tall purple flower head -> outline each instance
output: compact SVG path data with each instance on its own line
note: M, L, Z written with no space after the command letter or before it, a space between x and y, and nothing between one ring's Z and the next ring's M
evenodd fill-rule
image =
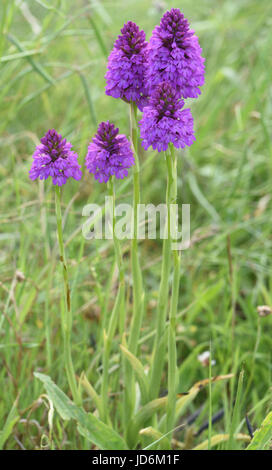
M130 21L120 30L122 34L118 36L108 60L108 69L105 76L106 80L106 94L116 98L120 98L127 102L132 101L136 103L140 110L142 110L147 101L147 92L145 84L145 78L147 66L147 43L145 40L145 34L143 30L140 31L138 26L134 23Z
M164 14L161 20L160 25L155 27L150 40L148 50L148 59L149 67L147 73L147 82L152 91L161 81L168 81L179 92L179 96L183 98L197 98L201 92L199 87L204 84L204 59L201 55L202 50L199 45L197 36L195 36L194 31L190 29L189 23L179 9L172 9Z
M41 140L41 144L37 146L33 155L33 160L29 175L30 179L34 180L38 178L43 179L47 179L50 175L52 178L53 184L60 186L64 185L69 177L79 180L81 179L81 170L77 160L78 156L75 152L71 150L72 144L65 139L53 129L48 131Z
M179 99L178 92L167 82L162 82L156 89L151 96L149 105L144 108L142 120L139 123L143 147L147 150L150 145L159 151L166 151L170 142L177 148L183 148L191 145L195 139L193 127L193 118L190 109L182 109L184 105L184 101Z
M128 169L135 163L133 153L129 142L126 136L122 134L118 134L119 130L112 123L108 122L101 122L98 128L97 133L90 144L89 143L86 159L86 166L90 173L93 173L95 177L100 183L107 182L112 175L121 180L128 175Z

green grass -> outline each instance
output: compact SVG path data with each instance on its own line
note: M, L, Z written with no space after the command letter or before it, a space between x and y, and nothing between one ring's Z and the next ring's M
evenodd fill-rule
M215 383L211 388L212 414L224 407L224 418L195 438L189 428L178 430L174 437L191 448L219 434L229 434L229 438L215 448L245 448L247 444L234 438L237 433L247 434L245 419L246 412L254 428L259 428L271 409L271 380L272 316L258 318L257 305L272 305L271 230L272 145L271 140L272 109L271 102L271 20L272 6L270 0L194 0L167 2L167 6L180 7L198 34L206 61L206 83L198 100L190 103L195 120L197 140L190 149L180 155L178 169L179 181L178 202L191 204L191 235L194 242L189 250L183 252L177 335L179 392L186 392L198 381L209 377L209 368L200 364L196 356L211 347L214 361L211 375L234 373L232 380ZM131 19L145 29L148 38L162 15L150 1L42 1L34 0L27 2L33 17L18 8L18 2L3 0L0 13L0 224L0 363L0 443L7 449L54 447L58 449L90 448L90 443L79 434L72 422L64 422L56 412L51 424L48 400L41 382L34 376L34 372L46 374L68 395L68 387L65 374L61 330L62 279L58 259L54 210L54 192L49 181L45 185L31 182L28 177L34 147L47 128L55 128L72 141L83 163L88 143L95 131L98 122L109 119L115 122L123 133L129 133L128 107L122 102L106 96L104 92L106 57L123 23ZM81 232L83 206L89 202L104 203L104 188L86 173L81 183L71 182L66 185L63 203L65 218L64 234L70 271L74 319L72 348L75 369L79 377L83 371L99 396L101 383L102 332L100 320L104 311L109 316L116 294L113 244L109 241L84 241ZM160 276L161 241L145 240L140 245L146 289L146 309L138 357L144 367L149 367ZM163 159L153 151L141 156L143 168L141 176L142 202L158 204L165 190L165 169ZM123 401L117 372L120 365L120 337L116 336L110 363L111 415L113 427L123 435ZM203 407L192 428L195 432L209 417L209 387L202 389L182 413L177 424L185 422L190 414ZM119 201L132 200L132 177L118 184ZM84 410L95 411L95 400L83 390ZM155 435L141 437L142 448L157 440ZM130 295L126 295L127 328L132 309ZM131 283L130 260L125 256L127 282ZM22 272L25 278L20 282L16 271ZM130 243L123 242L123 249L126 254ZM167 369L162 386L167 387ZM243 381L237 382L243 369ZM51 339L47 348L46 335ZM142 427L151 425L147 420Z

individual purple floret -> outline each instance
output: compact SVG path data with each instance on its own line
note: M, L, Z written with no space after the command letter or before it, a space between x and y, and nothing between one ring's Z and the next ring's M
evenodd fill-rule
M101 122L98 128L97 133L89 144L86 159L86 166L90 173L93 173L95 177L100 183L107 182L112 175L119 179L122 179L128 175L128 169L135 163L133 154L130 143L125 135L117 133L120 131L112 123L108 122Z
M204 73L205 69L204 64L205 59L201 55L202 50L199 45L197 36L194 35L194 31L190 29L189 23L179 9L172 9L164 14L161 20L160 25L155 27L150 40L148 48L148 61L147 82L151 91L162 81L168 81L179 93L179 97L184 98L197 98L201 92L199 87L204 84Z
M33 155L33 162L29 174L30 179L34 180L40 178L41 180L46 179L51 176L54 185L62 186L66 183L67 179L71 177L77 180L81 180L81 170L77 160L78 154L71 150L72 144L65 139L53 129L50 129L41 140L41 144L38 145Z
M181 109L184 105L184 101L179 99L177 91L167 82L163 82L158 86L151 96L149 105L144 108L142 120L139 121L140 131L143 146L146 151L150 145L159 151L166 151L170 142L177 148L183 148L191 145L195 139L193 127L193 118L190 109Z
M120 30L122 34L118 36L108 60L108 68L105 76L106 80L106 94L116 98L121 98L127 102L134 101L141 111L147 102L147 91L145 85L145 78L147 66L147 44L144 31L140 31L138 26L134 23L130 21Z

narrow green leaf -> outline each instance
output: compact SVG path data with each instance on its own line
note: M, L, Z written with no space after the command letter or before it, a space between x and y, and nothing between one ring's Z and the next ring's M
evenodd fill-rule
M137 443L139 430L144 427L146 422L157 412L161 410L165 410L167 405L167 397L163 397L151 401L145 405L136 413L129 426L128 435L128 440L129 444L133 447Z
M105 45L102 34L101 34L96 22L95 21L92 15L89 15L88 18L91 25L94 31L97 41L100 46L102 52L106 59L108 57L109 53Z
M10 55L4 56L0 59L0 63L7 62L20 59L39 54L41 52L38 50L28 50L28 51L16 53Z
M42 66L35 61L34 60L31 56L27 55L27 53L17 38L10 34L8 34L7 37L11 43L15 45L20 52L25 54L25 59L30 63L32 67L39 75L43 77L43 79L52 85L56 84L55 83L55 80L44 70Z
M80 382L85 389L88 394L93 400L98 410L99 414L100 418L101 417L103 413L102 408L102 404L100 396L97 393L93 386L91 385L86 376L84 372L80 378Z
M83 86L86 98L88 103L91 119L93 124L96 129L97 126L97 119L93 103L89 88L87 81L85 77L82 73L79 73L80 78Z
M239 419L240 410L241 402L242 389L244 373L243 369L240 373L238 382L236 398L235 399L235 403L232 417L230 431L230 435L228 447L229 450L235 450L233 448L235 444L233 439L234 433L235 432L238 425Z
M191 172L189 173L188 174L188 180L190 188L192 192L198 201L211 217L215 222L219 222L220 221L220 217L216 210L206 198L200 189L194 174Z
M1 432L0 433L0 450L2 450L4 445L6 441L9 437L12 432L14 426L19 419L19 416L17 410L17 403L18 399L16 399L9 413L3 428Z
M148 383L146 375L144 371L144 368L140 361L124 346L120 344L120 347L123 353L126 357L130 363L135 373L141 391L142 399L142 403L146 403L148 399Z

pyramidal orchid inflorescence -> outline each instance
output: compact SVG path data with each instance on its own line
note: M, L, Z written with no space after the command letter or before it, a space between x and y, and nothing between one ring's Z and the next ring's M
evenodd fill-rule
M145 40L145 32L138 27L135 23L128 21L121 30L122 34L118 36L108 60L108 69L105 76L106 80L106 94L116 98L120 98L127 102L134 101L141 111L147 102L147 92L145 84L145 80L147 65L147 43Z
M53 129L50 129L41 140L41 144L37 146L33 155L33 160L29 175L30 179L34 180L38 178L42 179L46 179L51 176L54 185L63 186L70 177L76 180L81 180L81 171L78 162L78 154L71 150L72 144L65 139Z
M204 63L205 59L201 56L202 50L199 45L197 36L195 36L194 31L190 29L189 23L179 9L172 9L164 14L161 20L160 25L155 27L150 40L148 48L148 64L146 80L151 91L162 81L168 81L178 92L180 97L185 98L197 98L201 92L199 87L204 84Z
M193 118L190 109L182 109L184 105L184 101L180 99L177 91L167 82L163 82L158 86L151 96L149 105L144 108L142 119L139 123L143 147L147 150L150 145L159 151L166 151L170 142L177 148L183 148L191 145L195 139L193 127Z
M122 179L128 175L128 170L134 163L134 158L130 143L125 135L117 133L120 131L112 123L108 122L101 122L98 128L97 132L89 146L86 158L86 166L90 173L93 173L95 177L100 183L107 182L111 176L114 176L118 179Z

